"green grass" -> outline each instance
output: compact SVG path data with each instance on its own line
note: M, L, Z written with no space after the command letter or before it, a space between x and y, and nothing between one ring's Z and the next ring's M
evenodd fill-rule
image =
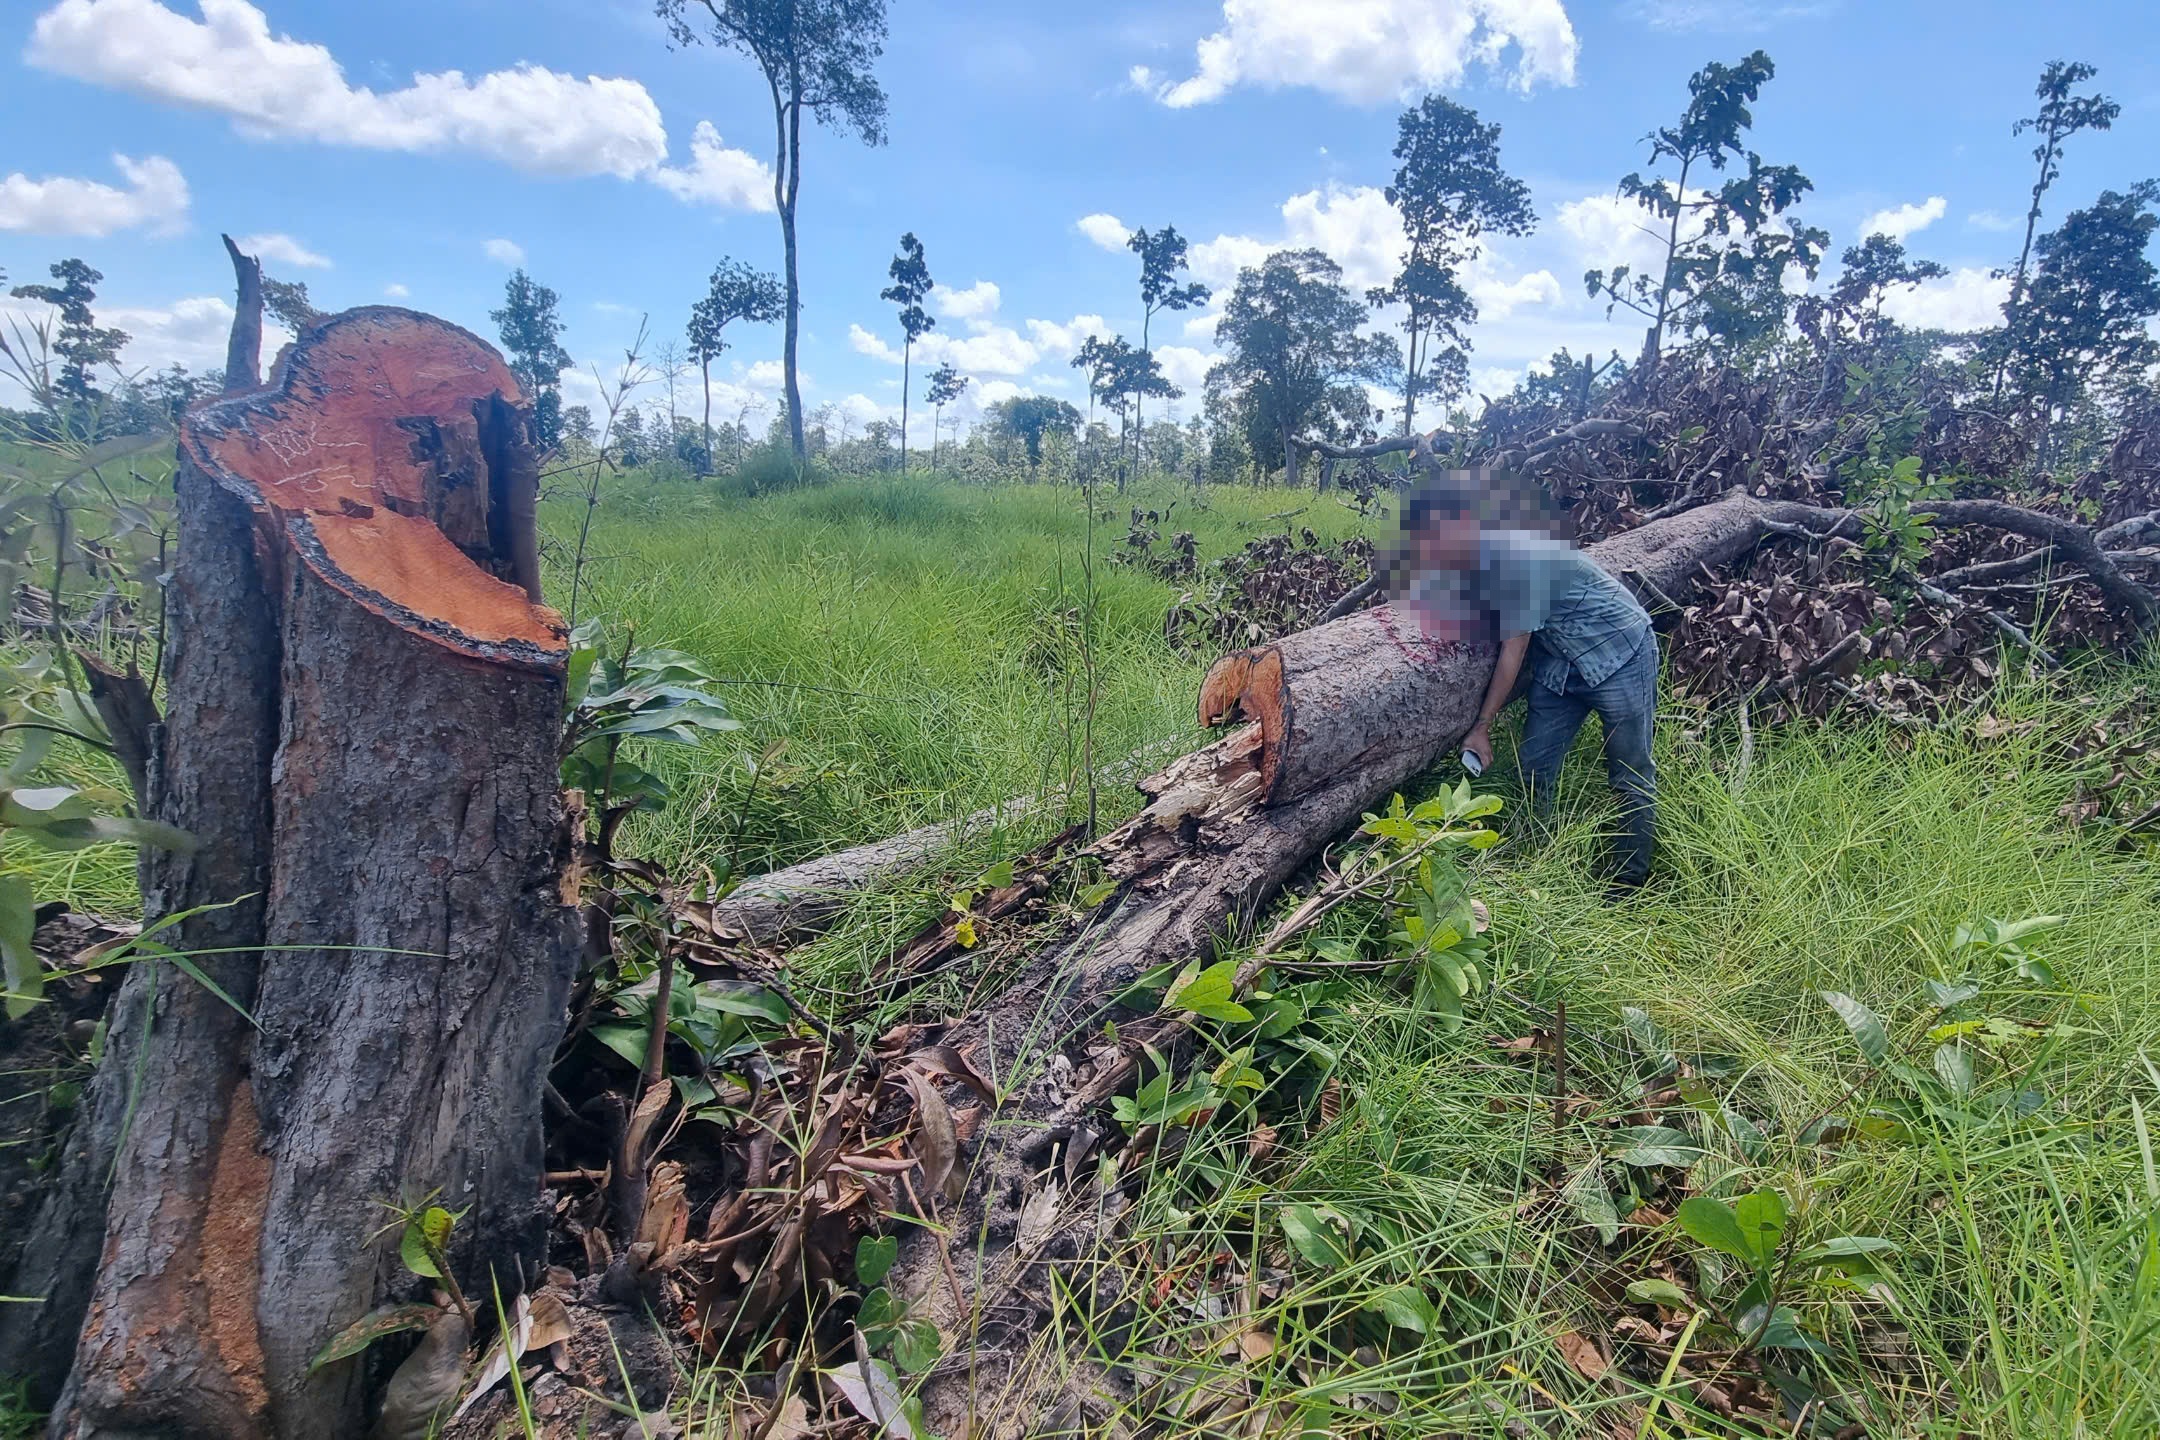
M766 869L1062 785L1081 772L1084 685L1076 632L1085 592L1086 512L1076 491L1037 486L990 491L908 479L835 483L747 502L727 499L710 486L627 478L608 487L591 533L578 609L705 660L745 729L737 741L690 754L647 751L685 798L629 839L655 853L719 856L742 827L747 868ZM1360 521L1345 506L1290 492L1216 488L1198 511L1184 489L1101 495L1095 535L1096 764L1110 767L1144 745L1191 733L1199 663L1174 656L1162 640L1163 613L1177 592L1149 576L1100 559L1121 547L1130 506L1176 506L1162 532L1193 528L1207 557L1222 554L1267 529L1311 525L1329 537L1350 533ZM558 497L545 510L551 600L567 606L582 497ZM786 748L752 793L741 758L777 741Z

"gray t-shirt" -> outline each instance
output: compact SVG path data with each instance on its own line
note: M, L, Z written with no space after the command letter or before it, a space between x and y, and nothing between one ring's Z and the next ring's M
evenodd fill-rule
M1427 604L1483 615L1496 642L1529 633L1538 639L1532 677L1550 690L1564 691L1571 671L1589 685L1600 684L1648 643L1652 632L1649 617L1625 586L1572 545L1535 530L1488 530L1481 533L1477 571L1429 571L1417 578L1412 592Z

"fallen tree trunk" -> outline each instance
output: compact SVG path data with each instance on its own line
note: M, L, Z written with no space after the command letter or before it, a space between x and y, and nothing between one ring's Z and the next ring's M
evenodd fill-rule
M1404 639L1383 606L1224 659L1203 686L1202 718L1242 715L1255 720L1141 783L1146 809L1093 847L1122 892L1072 933L1046 947L997 1000L945 1029L1004 1096L997 1125L984 1124L964 1198L933 1227L909 1230L890 1284L948 1337L951 1355L924 1389L927 1424L940 1434L1039 1434L1091 1424L1089 1388L1118 1392L1118 1378L1082 1359L1041 1355L1033 1342L1052 1306L1051 1269L1064 1267L1067 1292L1117 1291L1115 1276L1092 1279L1085 1267L1118 1207L1114 1196L1072 1194L1095 1135L1088 1113L1104 1092L1098 1080L1129 1075L1143 1044L1167 1037L1167 1023L1120 1013L1115 1000L1151 968L1209 956L1238 942L1240 930L1322 847L1453 746L1473 721L1493 664L1492 648ZM1683 590L1702 565L1728 561L1806 508L1738 494L1593 547L1598 563L1668 594ZM1103 1019L1119 1019L1118 1043L1101 1039Z
M187 916L158 939L197 958L222 995L153 957L136 961L122 991L87 1116L40 1233L79 1227L104 1240L94 1279L66 1270L42 1276L46 1336L72 1316L82 1327L54 1433L342 1437L363 1431L372 1373L361 1358L308 1369L327 1339L413 1280L381 1240L386 1205L428 1197L466 1213L449 1247L452 1266L472 1294L521 1290L544 1242L539 1095L577 955L556 766L567 644L560 618L538 604L533 512L538 476L515 380L488 346L448 324L404 311L368 308L312 328L283 360L271 387L190 412L181 429L168 717L153 738L146 809L201 841L195 855L145 863L148 918Z

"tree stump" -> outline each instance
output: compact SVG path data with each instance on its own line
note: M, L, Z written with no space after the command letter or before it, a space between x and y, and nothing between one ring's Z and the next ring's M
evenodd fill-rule
M443 321L401 310L369 307L315 326L287 353L268 387L193 411L182 425L167 718L153 740L147 809L198 838L195 854L144 861L146 915L184 918L157 938L195 960L231 1003L165 960L143 959L126 981L69 1173L39 1226L55 1239L46 1330L73 1304L83 1320L55 1434L337 1437L363 1432L374 1373L363 1358L307 1369L324 1342L387 1298L416 1296L384 1204L428 1197L464 1214L448 1258L475 1299L522 1289L544 1245L540 1099L578 953L557 770L567 639L559 616L538 603L537 467L516 382L490 346ZM70 1224L103 1238L92 1281L62 1252ZM97 1195L101 1147L112 1174L100 1224Z

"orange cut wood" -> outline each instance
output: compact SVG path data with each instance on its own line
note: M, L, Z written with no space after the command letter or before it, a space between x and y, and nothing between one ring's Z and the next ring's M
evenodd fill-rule
M517 381L493 349L468 332L430 316L384 306L346 312L308 332L280 361L267 388L192 411L181 427L181 444L207 474L250 506L281 552L295 555L327 583L395 625L474 658L540 668L560 667L568 638L559 614L531 598L537 577L506 578L521 562L489 539L516 532L501 510L522 508L528 528L537 473L508 458L525 441L505 438L520 397ZM453 514L470 522L455 543L442 527ZM468 474L445 468L444 455L463 456ZM460 500L444 493L459 484L479 491Z

